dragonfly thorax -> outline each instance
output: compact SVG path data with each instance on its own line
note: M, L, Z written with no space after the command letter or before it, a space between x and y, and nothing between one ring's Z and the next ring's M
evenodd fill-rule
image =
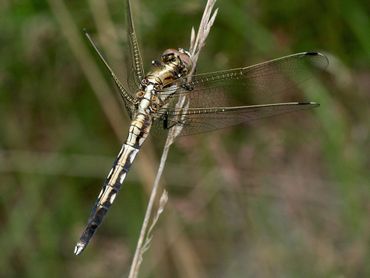
M136 103L138 111L142 113L148 114L152 112L156 113L161 106L162 106L163 102L157 95L157 91L154 85L150 84L145 87L145 90L141 91L141 90L136 93Z

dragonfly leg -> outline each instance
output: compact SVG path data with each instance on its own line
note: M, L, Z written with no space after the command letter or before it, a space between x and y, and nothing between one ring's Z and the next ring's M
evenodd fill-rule
M168 124L168 113L166 112L163 116L163 128L165 129L169 129Z
M191 85L189 84L191 83L183 82L185 83L181 84L181 87L186 90L189 91L191 91L195 88Z
M179 120L171 124L169 124L168 117L168 113L165 113L163 116L163 128L168 130L169 129L173 128L175 126L181 124L179 125L184 125L185 123L185 121L183 121Z

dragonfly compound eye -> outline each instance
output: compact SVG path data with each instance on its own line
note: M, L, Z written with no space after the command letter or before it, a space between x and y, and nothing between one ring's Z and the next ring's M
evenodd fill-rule
M187 54L189 53L180 53L179 57L183 65L183 70L186 75L190 69L191 69L193 65L191 57Z
M173 61L175 57L173 54L174 53L168 53L170 54L162 55L162 57L161 57L163 62L166 63Z
M164 51L161 56L161 60L165 63L171 62L175 60L177 55L175 55L179 52L175 49L168 49Z

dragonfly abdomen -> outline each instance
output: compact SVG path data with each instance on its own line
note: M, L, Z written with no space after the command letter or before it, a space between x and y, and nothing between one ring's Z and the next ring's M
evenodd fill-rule
M139 149L125 143L122 147L117 157L111 170L108 175L100 192L90 215L86 228L80 238L80 239L75 248L75 254L77 255L81 253L91 239L95 232L102 222L109 208L113 203L120 189L131 166L133 161L138 153Z

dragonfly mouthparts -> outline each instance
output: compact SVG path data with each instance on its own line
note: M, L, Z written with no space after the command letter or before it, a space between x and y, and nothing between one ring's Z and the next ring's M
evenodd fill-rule
M78 242L75 247L74 252L75 255L79 255L84 249L85 247L87 245L81 242Z

